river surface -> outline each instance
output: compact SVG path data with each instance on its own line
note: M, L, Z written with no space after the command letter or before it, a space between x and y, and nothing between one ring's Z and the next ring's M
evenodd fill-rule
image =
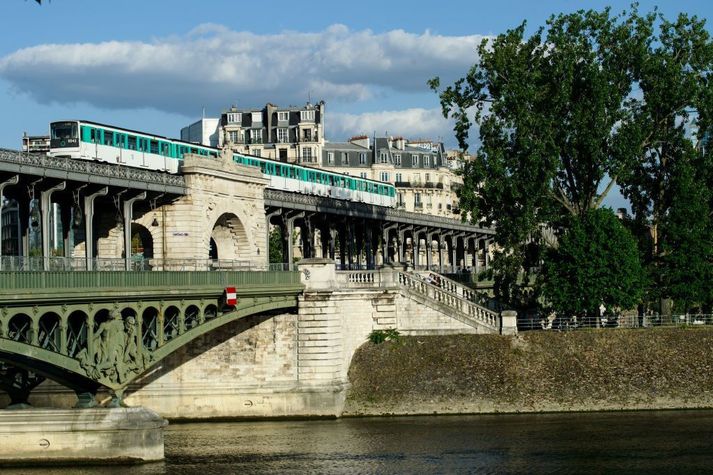
M665 411L660 412L583 413L565 414L398 417L300 421L175 424L168 427L165 436L166 462L130 467L79 467L6 470L1 473L38 475L93 474L250 474L361 473L366 474L479 473L593 473L713 473L713 411Z

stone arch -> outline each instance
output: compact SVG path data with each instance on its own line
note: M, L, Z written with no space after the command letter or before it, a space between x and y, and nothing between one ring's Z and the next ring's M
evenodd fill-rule
M211 231L210 238L215 244L215 254L217 259L222 260L245 260L253 257L251 240L245 227L242 220L234 213L227 212L220 215L215 221Z
M69 315L67 319L67 333L66 337L67 341L67 355L74 358L82 349L86 349L87 345L87 329L88 317L86 313L80 310L76 310Z
M181 316L180 310L175 306L171 305L163 311L163 337L166 342L171 340L179 335L181 324L180 320Z
M61 320L60 315L54 312L46 312L40 318L38 324L38 342L40 347L52 351L59 353L61 348L61 337L60 332Z
M154 240L152 235L148 228L136 222L132 222L131 227L131 233L132 237L131 242L131 253L132 257L141 257L144 259L152 259L154 256Z
M18 313L11 317L8 322L8 337L9 339L24 343L31 343L32 339L32 320L29 315L22 313Z

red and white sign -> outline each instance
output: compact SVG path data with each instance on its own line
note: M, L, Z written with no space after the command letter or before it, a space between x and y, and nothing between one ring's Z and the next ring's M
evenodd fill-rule
M226 287L225 292L226 301L226 305L230 306L234 306L237 305L237 296L235 287Z

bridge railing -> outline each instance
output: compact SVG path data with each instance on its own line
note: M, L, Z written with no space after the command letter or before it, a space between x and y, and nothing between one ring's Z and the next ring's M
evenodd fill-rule
M184 287L216 287L256 285L261 286L290 285L300 285L299 272L244 272L240 271L208 272L111 272L90 271L84 272L64 271L34 272L2 271L0 275L0 294L24 289L53 290L85 288L114 290L123 289L168 288L175 290Z
M360 288L381 287L385 282L382 278L382 273L378 270L346 270L337 272L337 283L343 286L351 288Z
M135 271L272 271L285 271L289 270L286 264L268 264L245 260L205 259L194 259L172 258L163 259L145 258L130 258L128 270ZM12 256L0 256L0 271L127 271L127 261L123 258L96 258L88 261L84 258L62 257L34 257Z
M500 317L499 313L484 307L459 295L449 290L445 290L434 283L426 280L418 274L406 272L398 272L398 280L400 285L416 293L439 302L467 317L468 319L495 329L499 329Z

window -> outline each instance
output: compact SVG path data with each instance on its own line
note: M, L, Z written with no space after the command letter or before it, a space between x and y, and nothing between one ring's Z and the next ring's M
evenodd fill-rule
M260 112L252 112L251 114L252 118L252 122L253 124L258 123L262 123L262 113Z
M367 163L366 158L367 153L362 152L359 156L359 164L362 165L366 164Z
M128 144L127 148L131 150L136 150L137 148L137 146L136 137L132 136L129 136L128 139Z
M428 173L425 174L425 179L426 183L430 183L431 179L430 181L430 174Z
M430 167L430 156L426 155L424 155L423 158L423 164L424 168L426 168ZM428 182L428 177L427 180Z
M382 171L380 175L380 177L381 181L388 182L389 180L389 174L388 172L384 172Z
M398 183L403 182L402 178L402 174L400 173L396 173L395 177L397 178L395 179L396 183Z
M330 165L334 164L334 152L328 152L327 155L327 161Z
M360 177L364 179L365 179L369 178L367 176L367 172L360 172Z
M260 129L251 129L250 132L250 137L251 143L262 143L262 130Z
M401 166L401 154L394 154L394 161L395 165Z
M311 162L313 157L312 152L312 147L304 147L303 150L303 157L304 161L309 162Z
M348 160L348 153L346 152L342 152L342 164L344 165L348 165L349 161Z
M229 131L228 133L229 137L229 141L233 143L238 143L238 132L236 131Z
M379 163L387 163L387 153L382 151L379 156Z
M289 137L288 130L287 128L278 128L277 131L277 139L278 143L286 143L289 141Z
M227 116L227 122L230 124L240 124L242 121L242 114L240 113L228 113Z
M310 129L304 129L303 132L303 140L307 141L311 141L312 139L312 130Z
M314 121L315 117L315 115L314 110L307 110L303 111L300 111L300 115L301 121Z
M254 156L261 157L261 155L262 149L258 148L252 150L252 153Z
M421 193L418 192L414 194L414 204L415 208L421 208L423 207L421 199Z
M403 192L399 192L398 195L398 206L403 207L405 204L404 194Z
M278 112L277 114L279 123L280 122L285 122L289 121L289 112L285 111L283 112Z
M412 156L412 164L411 162L412 167L417 167L418 165L418 155L414 154Z

